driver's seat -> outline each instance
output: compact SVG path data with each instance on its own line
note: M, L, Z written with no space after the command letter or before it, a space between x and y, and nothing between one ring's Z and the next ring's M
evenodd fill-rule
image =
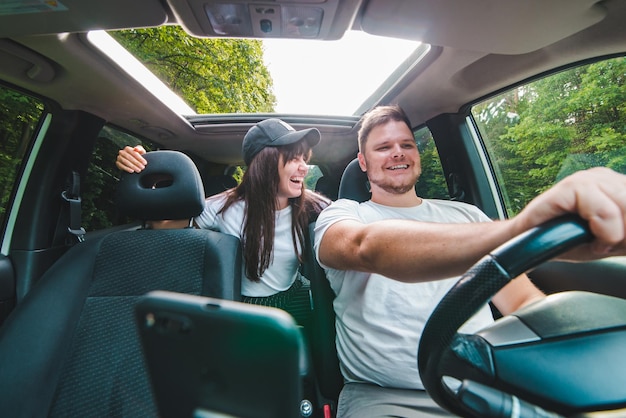
M144 294L153 290L161 290L230 299L239 299L241 268L241 256L238 238L212 231L188 228L163 230L135 229L113 232L75 245L49 269L11 314L0 331L0 402L2 415L13 417L75 416L156 417L157 411L144 364L133 312L134 304ZM204 191L197 169L189 157L175 151L157 151L145 154L148 164L143 173L124 175L119 184L120 205L143 221L163 219L189 219L199 214L204 207ZM170 178L153 189L154 178Z
M313 240L315 223L310 223L309 228L309 243L305 252L304 275L311 281L311 292L313 303L313 316L311 329L307 332L310 342L311 354L313 361L318 384L322 397L329 401L335 406L344 383L339 364L335 342L335 315L333 307L333 302L335 295L322 268L317 261L313 249ZM345 168L341 178L338 195L338 199L345 198L362 202L369 199L371 194L366 173L361 170L357 159L353 159Z
M358 159L354 158L345 168L341 178L339 187L338 198L342 198L354 200L360 203L369 200L371 196L369 181L366 173L361 170Z

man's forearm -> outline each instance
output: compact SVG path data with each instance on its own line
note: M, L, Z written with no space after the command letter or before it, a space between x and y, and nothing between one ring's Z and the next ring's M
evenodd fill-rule
M362 271L377 273L397 280L409 282L437 280L460 275L483 256L521 231L516 231L513 221L503 221L482 223L450 224L427 223L402 220L385 220L354 228L343 226L339 223L329 228L330 235L324 237L320 250L321 261L328 266L337 269Z

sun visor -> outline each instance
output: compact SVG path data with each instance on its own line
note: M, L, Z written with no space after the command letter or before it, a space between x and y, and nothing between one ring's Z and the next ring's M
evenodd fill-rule
M397 37L417 40L432 45L448 47L462 50L502 54L522 54L534 51L581 31L602 20L606 14L605 8L596 0L529 0L521 2L510 1L422 0L370 0L366 6L361 19L361 29L373 35ZM560 25L553 25L556 20ZM457 13L449 13L453 9Z

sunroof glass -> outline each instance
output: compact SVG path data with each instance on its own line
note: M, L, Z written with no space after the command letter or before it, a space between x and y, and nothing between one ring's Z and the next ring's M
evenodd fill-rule
M419 42L374 36L358 31L349 31L341 40L327 41L285 39L262 39L261 44L263 60L258 54L258 65L264 65L271 79L267 86L255 83L250 87L263 94L268 93L269 100L260 106L247 105L246 99L254 96L254 92L247 96L243 94L232 99L228 106L217 103L215 97L233 96L233 86L222 80L221 85L228 90L223 93L209 91L215 96L206 98L204 110L192 103L197 97L197 92L205 93L214 88L219 89L220 83L207 84L207 78L233 77L236 68L226 68L235 59L222 58L221 65L216 65L209 70L202 70L199 86L195 91L174 93L166 87L180 80L175 78L161 83L154 74L160 62L166 62L166 58L158 57L159 45L155 46L154 36L150 37L150 54L139 54L145 57L150 56L149 62L142 63L104 31L89 32L89 40L175 112L184 115L191 115L195 113L226 113L271 112L295 114L334 115L354 115L361 106L400 65L420 46ZM217 47L215 42L232 42L232 40L219 38L206 41L214 43L209 47L204 46L196 48L203 57L194 61L193 65L211 64L208 57ZM166 63L170 66L192 65L190 58ZM202 40L191 37L188 44L197 46ZM188 36L180 30L175 33L179 38ZM153 73L145 67L149 65ZM253 69L253 75L258 72Z

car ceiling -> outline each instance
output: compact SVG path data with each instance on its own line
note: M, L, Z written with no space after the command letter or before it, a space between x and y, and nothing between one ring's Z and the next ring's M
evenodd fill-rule
M409 65L400 78L389 83L373 103L400 103L417 126L442 113L455 113L466 103L554 67L599 56L626 52L626 2L619 0L528 0L523 2L494 0L297 0L271 2L234 0L230 2L252 7L261 6L280 7L289 6L323 8L324 16L317 39L338 39L349 29L363 30L375 35L391 36L422 41L433 46L426 57L415 65ZM204 11L207 5L226 1L194 0L109 0L105 2L89 0L62 0L63 11L12 14L0 8L0 76L10 83L55 100L65 109L79 109L91 112L113 124L138 133L168 148L188 150L205 159L220 163L235 163L240 161L241 139L250 125L268 115L233 115L223 124L218 117L197 124L198 118L189 120L173 113L87 43L84 32L99 29L105 30L178 24L194 36L215 37ZM355 154L356 148L355 124L364 107L355 115L339 118L279 115L299 129L315 125L322 131L323 141L316 149L318 158L328 161L345 161Z

